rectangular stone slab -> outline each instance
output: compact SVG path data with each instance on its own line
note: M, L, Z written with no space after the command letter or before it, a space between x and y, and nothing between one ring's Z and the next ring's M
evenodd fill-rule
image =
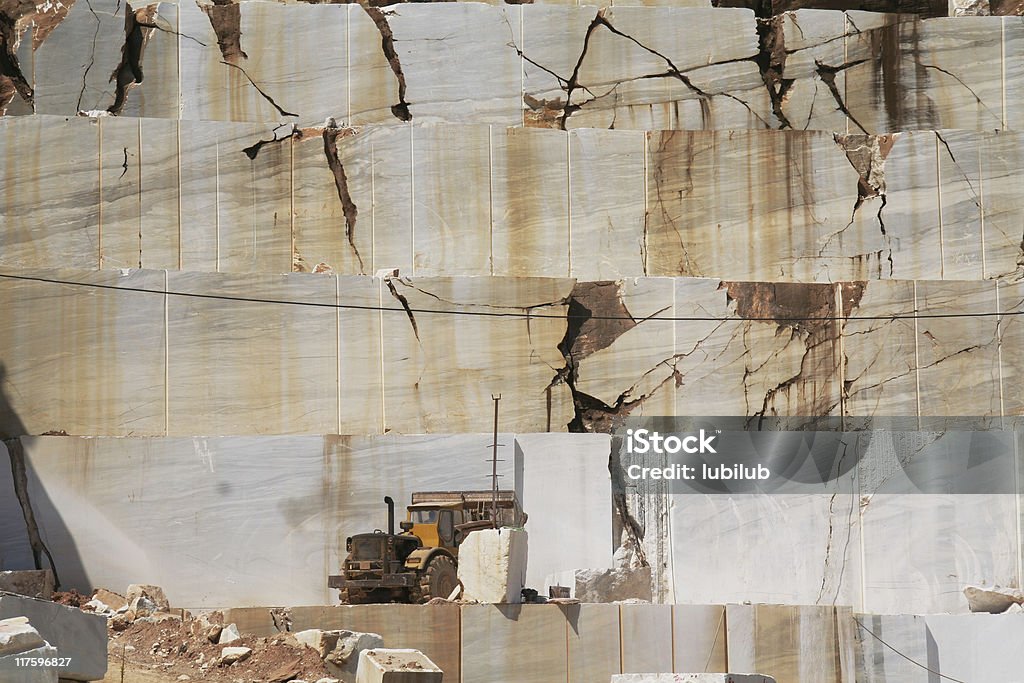
M525 604L521 605L466 605L461 608L462 620L461 644L462 648L462 674L464 679L483 683L513 680L525 682L567 680L567 652L566 619L559 606ZM531 653L529 657L522 656L526 652Z
M18 616L28 617L30 623L46 641L58 651L55 656L68 659L66 665L58 669L61 678L84 681L97 680L103 678L107 670L107 639L106 618L44 600L4 593L0 593L0 619Z

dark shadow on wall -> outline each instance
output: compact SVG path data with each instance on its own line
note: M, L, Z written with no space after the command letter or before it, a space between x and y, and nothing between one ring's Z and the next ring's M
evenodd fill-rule
M85 585L87 578L73 538L35 473L21 437L30 435L24 423L13 407L8 397L10 385L4 364L0 360L0 438L4 443L8 452L14 488L23 516L35 569L52 569L56 587L66 589L73 587L85 591L93 587ZM59 548L60 567L55 561L49 546Z

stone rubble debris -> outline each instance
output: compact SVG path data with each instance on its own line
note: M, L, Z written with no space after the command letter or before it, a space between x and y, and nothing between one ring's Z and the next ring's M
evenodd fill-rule
M356 678L360 653L364 650L384 647L384 640L379 634L356 632L345 630L330 630L310 629L293 634L294 639L299 643L315 650L327 666L329 671L344 683L352 683Z
M145 598L146 604L155 604L154 611L160 611L165 612L170 609L170 604L163 591L159 586L140 584L133 584L128 586L125 598L127 602L131 603L136 600Z
M143 672L142 677L159 671L166 681L203 681L211 683L231 683L255 681L262 683L294 683L299 680L350 683L354 680L358 657L358 639L348 637L370 635L339 631L329 632L331 643L324 658L301 642L291 633L283 632L271 637L256 637L245 635L236 623L225 623L224 614L216 610L195 615L185 610L173 610L163 591L158 586L138 585L129 588L124 596L104 589L95 590L90 601L81 596L82 604L105 618L110 639L104 658L113 672L124 665L127 681ZM330 669L333 660L344 666L351 659L351 675L347 678ZM374 635L370 645L383 645L383 640ZM1 675L0 683L7 683Z
M244 646L229 646L222 649L218 665L229 666L237 662L246 660L252 653L252 649Z
M649 566L640 566L632 568L624 567L609 569L582 569L549 575L546 582L549 586L569 584L572 598L580 602L589 603L653 602L653 598L651 570Z
M219 634L217 643L223 645L231 643L240 640L241 636L236 625L233 623L223 627Z

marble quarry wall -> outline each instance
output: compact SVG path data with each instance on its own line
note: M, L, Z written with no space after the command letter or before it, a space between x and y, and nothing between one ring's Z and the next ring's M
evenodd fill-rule
M38 545L24 538L25 521L13 498L4 501L0 518L0 561L5 565L26 564L37 547L51 559L64 588L123 587L144 577L162 586L173 605L192 608L258 605L332 604L338 592L328 589L326 575L338 572L348 535L386 528L385 494L395 499L399 520L414 491L489 489L491 434L410 436L264 436L161 438L27 437L7 443L12 456L23 466L26 500L33 512ZM608 465L611 444L608 435L518 435L500 433L500 486L515 489L529 517L526 527L531 536L527 584L542 588L546 574L579 566L611 567L613 551L611 486ZM11 472L0 467L0 487L11 487ZM571 490L557 472L560 463L571 472ZM564 498L552 501L551 490L558 485L567 488Z
M852 682L858 645L849 608L780 606L608 604L571 605L441 605L418 609L395 604L368 610L365 606L293 607L287 611L293 630L308 628L366 630L381 634L387 642L420 649L456 680L495 683L511 680L580 683L603 681L618 673L772 670L777 681ZM237 623L241 631L271 637L277 632L268 608L227 609L225 619ZM461 638L438 640L438 631L459 632Z
M1024 203L1019 196L1024 136L992 129L924 131L871 135L815 130L551 130L444 124L342 128L115 117L94 119L38 116L0 118L0 140L8 152L0 162L7 190L0 199L0 215L12 223L0 238L0 264L30 268L149 269L236 273L332 272L342 275L373 275L385 269L406 276L570 277L599 280L647 276L701 276L745 280L813 282L892 279L955 280L1018 279L1024 271Z
M607 431L628 416L696 415L809 416L1010 416L1024 412L1024 397L1017 389L1024 355L1024 283L1007 281L878 281L835 283L760 283L701 278L642 278L588 283L566 278L382 277L317 274L227 274L144 270L6 269L0 275L0 306L17 324L0 326L0 362L4 367L0 421L8 435L60 432L76 435L150 436L487 432L492 420L491 394L502 394L501 426L512 431ZM916 310L932 315L978 313L988 317L910 318ZM809 324L793 323L800 316L817 319Z
M14 468L0 467L0 569L53 564L65 586L162 584L173 603L193 607L246 607L255 624L265 622L265 606L333 603L324 579L339 563L339 534L383 525L383 494L403 504L413 490L488 487L492 395L500 394L501 483L517 489L530 516L529 585L559 571L649 563L656 604L504 607L372 608L356 611L293 607L295 622L410 634L410 643L464 680L593 681L624 671L759 670L782 682L921 680L929 673L886 650L865 628L938 671L967 680L1008 680L1004 660L965 655L1014 622L964 616L964 584L1023 586L1019 431L997 459L1015 494L887 495L875 470L861 468L820 494L763 497L683 496L625 488L613 476L617 445L609 433L629 418L667 416L830 417L852 427L869 418L911 418L909 439L931 438L962 417L995 429L1024 414L1024 201L1021 197L1024 24L1019 16L935 17L943 13L1020 14L1011 2L952 3L867 0L814 8L802 0L730 8L696 0L632 0L601 8L572 3L305 4L268 2L128 4L102 0L39 4L9 1L0 11L0 431Z
M804 10L779 15L767 23L768 37L762 36L752 9L709 7L707 2L673 2L671 6L488 5L476 3L409 4L396 8L247 2L221 6L188 2L131 5L131 17L112 0L31 11L31 2L19 14L20 44L11 46L21 66L6 97L9 112L72 116L84 110L164 119L320 123L329 115L351 124L398 124L408 121L656 130L801 128L866 133L945 128L977 130L1013 129L1024 101L1018 74L1024 26L1013 17L920 18L917 14ZM285 48L278 36L302 34Z

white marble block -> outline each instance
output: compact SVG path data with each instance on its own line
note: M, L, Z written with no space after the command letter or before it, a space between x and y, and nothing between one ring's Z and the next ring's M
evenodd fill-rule
M709 673L634 673L614 675L611 678L611 683L775 683L775 679L769 676L757 674Z
M420 651L412 649L374 649L361 651L356 683L440 683L443 678L443 671Z
M0 594L0 620L21 616L26 617L46 642L57 651L30 655L38 657L61 657L63 666L58 669L61 678L85 681L102 679L107 672L107 634L105 617L84 612L76 608L68 607L44 600L9 594ZM0 681L13 680L4 677L2 668L0 668Z
M527 561L527 532L523 530L500 528L479 530L471 533L460 546L458 576L464 587L463 599L487 603L521 603L521 591L525 584Z

